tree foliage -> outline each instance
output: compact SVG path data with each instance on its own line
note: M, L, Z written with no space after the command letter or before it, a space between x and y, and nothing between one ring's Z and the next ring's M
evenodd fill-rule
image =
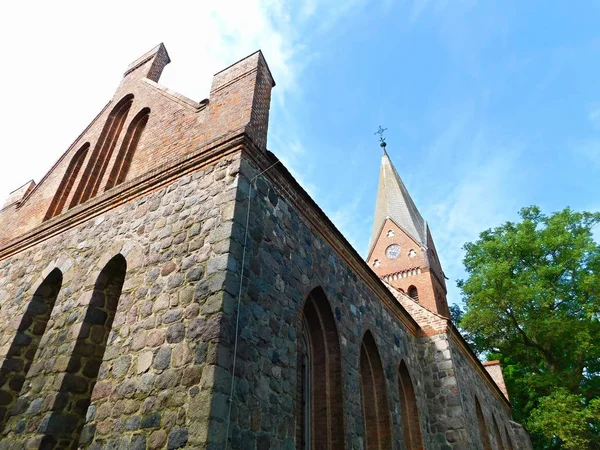
M600 396L600 247L593 239L593 227L600 222L600 213L579 213L566 209L548 216L535 206L521 209L521 222L508 222L497 228L484 231L476 242L465 244L466 255L464 261L468 279L459 281L466 309L460 323L477 350L486 352L503 363L504 373L517 419L523 422L535 433L534 440L537 448L581 448L600 449L600 430L595 420Z

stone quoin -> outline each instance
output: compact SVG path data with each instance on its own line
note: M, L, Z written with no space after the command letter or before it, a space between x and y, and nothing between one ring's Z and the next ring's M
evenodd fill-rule
M531 449L527 431L512 420L511 407L498 363L482 365L449 319L445 278L429 229L387 153L383 154L371 245L365 262L266 145L273 77L260 50L215 74L209 98L197 103L158 84L162 70L171 61L162 43L128 67L113 98L37 184L32 181L11 193L0 211L0 408L0 449L381 449L412 450Z

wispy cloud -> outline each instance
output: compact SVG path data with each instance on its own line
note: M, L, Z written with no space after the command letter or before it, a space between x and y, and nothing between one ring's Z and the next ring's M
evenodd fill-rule
M463 245L467 242L475 240L483 230L497 226L507 220L512 220L519 207L519 185L517 176L521 151L517 145L493 143L484 132L480 131L472 139L470 146L465 146L462 163L457 165L456 171L452 174L453 182L448 185L447 194L438 197L440 201L424 206L424 212L430 223L438 251L443 258L443 266L448 277L449 300L456 303L461 299L456 284L456 280L465 276L462 261L464 256Z
M160 83L193 99L199 100L208 96L212 76L215 72L258 49L262 49L277 82L273 95L273 106L283 110L288 95L300 91L298 81L315 56L309 44L321 26L334 26L348 13L368 0L356 0L333 5L326 0L308 0L299 4L286 0L258 0L206 2L192 2L167 10L159 0L147 0L142 7L136 2L122 2L107 0L100 5L90 5L84 12L79 2L66 0L60 9L43 2L36 2L36 14L31 15L27 4L11 3L4 16L14 18L0 26L0 39L19 43L7 47L5 57L20 70L2 72L2 84L13 88L5 90L0 119L6 126L3 146L12 150L5 154L0 170L0 204L8 193L31 178L39 180L111 97L127 64L159 42L165 42L174 64L163 73ZM52 105L53 117L61 117L60 126L53 120L37 121L36 129L37 142L24 143L22 137L30 135L30 123L21 119L30 115L30 104ZM119 32L107 33L107 24L116 24L114 13L119 10L118 22L127 28L127 39ZM290 162L297 175L304 163L299 157ZM302 137L285 124L289 131L288 137L293 141ZM39 78L40 66L56 67ZM39 45L41 41L54 52L39 52Z

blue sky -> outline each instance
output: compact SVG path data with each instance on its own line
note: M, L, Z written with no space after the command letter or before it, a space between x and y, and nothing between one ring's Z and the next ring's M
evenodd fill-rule
M454 281L462 276L462 245L483 230L516 218L519 208L535 203L548 213L568 206L578 210L600 210L600 4L581 2L575 7L564 2L424 1L381 1L353 0L344 2L252 0L205 5L200 2L128 2L125 6L111 0L91 7L78 2L12 4L0 20L0 36L5 44L3 71L0 78L5 90L1 119L4 140L0 170L0 197L32 178L39 180L112 95L122 73L129 63L162 40L174 61L165 71L161 83L198 101L208 95L212 73L261 47L277 82L272 103L269 145L361 254L365 255L370 235L381 153L374 132L380 124L387 128L388 151L425 219L429 221L447 277L451 302L460 299Z

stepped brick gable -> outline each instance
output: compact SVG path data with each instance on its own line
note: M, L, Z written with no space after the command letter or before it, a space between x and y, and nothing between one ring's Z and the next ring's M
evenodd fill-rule
M162 43L129 65L112 99L38 183L30 182L11 193L0 212L0 327L0 449L404 449L459 450L493 448L531 449L527 431L513 421L499 366L483 366L448 318L444 277L430 231L386 153L382 165L372 244L365 262L266 145L273 77L260 50L215 74L208 99L196 102L159 85L160 75L170 59Z

